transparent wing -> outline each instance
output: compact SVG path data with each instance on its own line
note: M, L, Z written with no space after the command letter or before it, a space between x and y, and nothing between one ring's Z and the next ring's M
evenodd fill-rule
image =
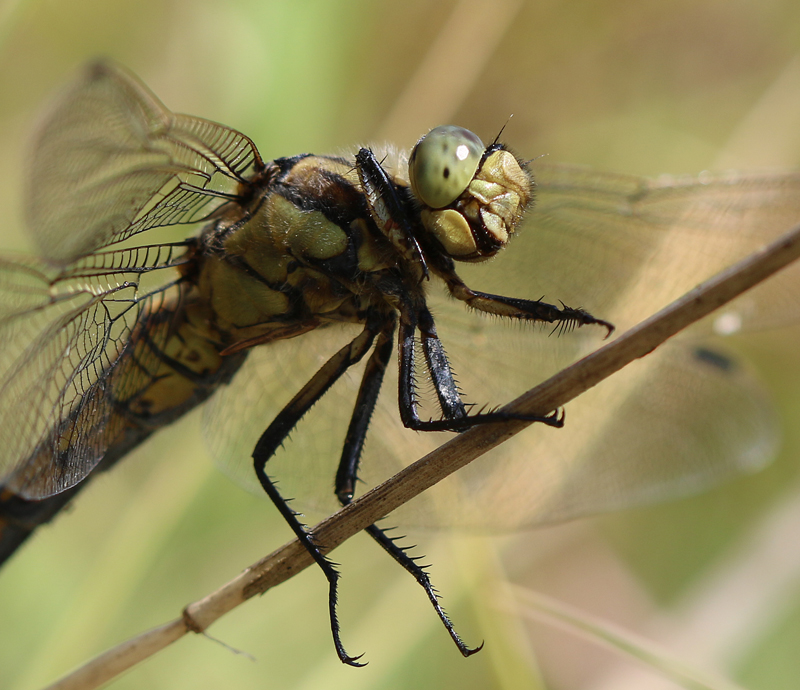
M330 357L360 332L361 327L344 325L318 329L295 339L280 341L253 350L231 383L218 390L204 408L203 429L211 451L221 469L235 481L256 495L265 495L253 471L252 453L256 443L269 424L294 395ZM267 473L278 481L285 496L299 499L302 509L314 508L321 512L338 507L333 495L334 477L350 415L360 381L361 366L357 366L343 376L323 398L307 414L275 457L268 462Z
M28 223L44 260L62 267L98 249L156 227L201 221L223 202L233 196L246 170L262 164L256 148L248 138L233 130L202 119L170 113L142 83L124 69L105 63L92 64L82 77L58 99L40 127L29 162L26 209Z
M148 329L148 315L156 315L168 296L170 284L163 281L176 278L172 268L181 262L182 248L166 245L94 254L54 277L52 269L37 261L0 259L0 407L4 411L0 434L0 475L5 486L27 498L41 498L68 489L86 476L103 457L110 444L121 435L127 421L117 402L125 398L125 391L141 389L148 361L137 360L142 366L120 368L122 358L148 355L134 352L137 329ZM144 281L157 287L144 289Z
M142 244L137 236L147 230L202 221L227 202L233 203L247 181L243 175L264 165L251 141L237 132L201 119L171 113L135 77L115 65L94 64L56 102L40 126L28 164L26 206L28 224L41 252L41 260L0 260L0 404L5 422L0 429L0 475L9 488L33 499L63 491L83 479L102 458L111 443L129 428L117 400L142 386L150 349L137 345L137 333L157 342L168 333L170 294L179 290L179 277L174 268L185 261L186 243ZM120 366L126 357L142 366Z
M777 448L778 432L768 397L747 369L689 339L657 351L567 406L567 425L562 431L535 426L402 508L396 519L406 523L478 525L499 528L546 523L691 493L769 461ZM800 222L800 175L788 174L648 180L559 166L536 166L538 199L528 222L507 250L490 263L464 266L460 272L473 288L507 295L563 301L616 324L621 332L724 267ZM432 289L431 302L438 329L467 400L481 405L505 402L601 344L602 330L586 328L556 337L549 331L477 316ZM340 346L311 333L295 342L267 346L254 353L239 376L207 408L206 429L220 463L239 481L258 491L249 458L260 433L317 367ZM307 513L321 514L335 508L333 476L358 385L358 371L335 386L301 423L283 453L267 470ZM422 434L405 430L398 420L396 372L390 370L369 432L360 474L367 488L445 441L448 434ZM740 299L731 310L739 327L775 326L797 316L797 273L790 270ZM236 417L235 436L219 415ZM708 326L694 330L696 334L711 333Z
M502 529L558 522L577 517L636 506L695 493L741 473L755 471L771 460L778 447L779 432L769 397L747 369L719 352L685 343L668 344L581 396L566 407L566 426L559 430L536 425L474 462L397 512L399 522L430 524L452 524ZM399 441L399 428L392 434L373 434L371 457L379 457ZM429 451L427 439L404 434L405 449L421 455ZM369 485L380 478L365 462L364 477ZM522 362L512 367L521 378L529 374Z
M567 426L561 430L535 425L397 511L393 518L404 524L449 525L503 529L561 521L585 515L624 508L694 493L740 473L756 471L772 458L777 449L779 434L770 399L751 372L728 356L688 341L667 345L566 406ZM228 475L254 493L264 495L253 473L251 453L260 435L297 390L345 340L313 333L308 343L280 343L254 351L232 383L216 393L205 409L204 430L220 466ZM337 509L333 480L359 383L360 367L338 383L303 419L283 448L268 466L268 473L307 516L316 519ZM501 375L486 346L502 340L504 327L493 324L491 336L479 329L448 334L462 343L456 359L473 363L456 369L463 388L476 393L468 399L484 403L483 394L513 379L508 398L536 381L538 364L557 369L568 354L540 332L527 331L527 336L537 342L513 358L504 355ZM396 370L390 370L371 424L359 475L364 489L374 486L450 438L450 433L416 433L403 427L398 417Z
M614 323L621 332L712 275L800 223L800 173L736 175L649 179L597 172L587 168L538 164L533 167L537 183L535 204L526 223L512 243L484 272L482 265L465 266L462 273L475 288L563 301ZM800 314L800 301L795 287L800 279L800 267L793 267L728 308L741 316L741 326L751 328L782 324Z

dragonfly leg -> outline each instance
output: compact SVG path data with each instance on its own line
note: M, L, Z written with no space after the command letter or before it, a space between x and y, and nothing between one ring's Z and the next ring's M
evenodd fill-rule
M263 488L300 541L325 574L329 584L329 610L332 632L337 653L342 662L354 666L364 666L357 660L361 657L348 655L341 641L340 630L336 608L339 574L333 562L325 556L309 531L298 519L297 514L280 494L275 484L266 474L266 464L302 417L328 390L348 368L359 362L369 350L378 331L374 323L368 323L364 330L352 341L329 359L325 364L282 410L261 436L253 452L255 472Z
M442 344L437 335L433 318L429 310L425 307L418 309L416 317L403 319L400 330L400 363L399 386L400 415L404 425L409 428L422 431L463 431L475 425L516 419L539 422L556 427L563 427L563 415L557 411L547 416L531 415L514 415L492 410L470 415L463 401ZM427 368L435 388L442 414L442 419L425 421L420 418L417 409L418 405L415 386L415 347L414 338L419 328Z
M502 317L531 321L560 324L562 329L569 329L586 325L600 325L607 329L607 338L614 330L614 326L609 322L596 318L584 310L571 308L564 305L559 307L537 300L530 300L514 298L475 291L469 287L452 271L442 275L452 296L478 311Z
M425 255L412 228L407 208L408 201L400 196L401 192L390 179L386 171L370 149L362 148L356 155L356 164L360 180L371 214L379 229L395 247L409 264L419 269L418 279L428 278L428 270Z
M355 490L359 461L365 440L370 419L374 410L382 384L384 374L392 355L395 320L388 321L378 338L365 370L348 430L336 478L336 494L342 506L347 505L352 501ZM463 642L443 608L425 567L417 563L418 558L409 556L406 547L398 546L396 538L389 537L384 530L373 523L364 530L422 586L441 621L462 654L466 657L480 650L482 646L471 648Z
M469 647L461 638L443 607L436 590L433 586L425 565L420 565L417 561L422 557L410 557L407 552L411 547L398 546L396 542L399 537L389 537L386 533L386 528L380 528L373 523L364 530L409 573L410 573L425 591L432 605L451 638L463 656L467 657L480 651L484 646L483 642L476 647Z

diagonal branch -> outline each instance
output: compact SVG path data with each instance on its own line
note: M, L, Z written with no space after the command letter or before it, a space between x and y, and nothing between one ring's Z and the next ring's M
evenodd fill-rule
M773 274L800 256L800 225L787 234L699 286L607 345L562 371L515 400L503 409L511 412L542 416L562 406L634 360L646 355L672 336ZM293 540L249 568L215 592L187 606L182 617L130 640L102 654L51 686L48 690L88 690L99 686L191 631L202 632L223 615L248 599L285 581L314 562L297 540ZM454 472L525 428L531 423L516 420L475 427L459 435L312 528L316 539L328 553L349 538Z

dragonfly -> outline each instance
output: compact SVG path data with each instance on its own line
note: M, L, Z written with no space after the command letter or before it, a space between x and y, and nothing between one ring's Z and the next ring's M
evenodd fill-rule
M468 402L465 391L501 400L595 347L617 327L626 327L800 220L800 175L793 173L646 179L522 160L496 139L487 146L473 133L455 126L434 127L408 154L362 147L351 157L304 154L267 161L245 134L201 118L172 113L134 75L116 64L94 63L61 95L38 131L27 169L26 221L39 256L0 258L0 408L5 422L0 429L0 562L10 557L39 526L52 519L98 473L109 469L154 433L206 401L204 431L223 469L243 484L267 495L328 578L331 629L337 654L344 664L362 665L343 645L335 608L339 573L284 497L307 493L311 511L349 504L360 486L379 481L447 434L509 418L496 407ZM689 343L669 349L570 411L569 435L561 411L537 418L541 441L514 441L411 502L408 520L508 527L546 523L688 493L763 463L774 452L776 432L768 401L748 372L722 353ZM732 331L792 315L792 273L735 303L706 328ZM365 531L421 584L449 634L465 657L480 649L464 644L441 606L426 570L378 524ZM537 323L562 337L550 338L531 331ZM321 470L324 459L339 463L330 473ZM295 466L286 484L281 462ZM558 293L558 305L537 297Z

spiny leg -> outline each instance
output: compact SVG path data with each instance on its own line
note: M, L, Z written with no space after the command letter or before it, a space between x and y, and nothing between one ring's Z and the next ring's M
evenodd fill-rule
M441 342L438 337L433 319L429 310L425 308L418 312L418 327L421 334L423 353L434 387L444 419L449 420L460 420L468 417L467 409L462 400L447 357Z
M421 431L462 431L476 425L514 419L539 422L556 427L563 427L563 416L557 411L548 416L507 414L499 411L492 411L468 415L442 345L436 333L433 317L427 307L422 306L412 315L406 314L401 321L399 346L400 352L399 397L401 419L406 427ZM418 414L414 377L415 365L415 333L419 327L427 367L434 385L442 412L443 419L423 421Z
M377 336L375 347L366 365L352 413L335 479L335 489L337 497L342 505L350 503L354 495L359 463L370 421L381 389L387 364L391 357L393 346L393 335L396 324L396 317L392 313L387 318Z
M370 149L361 148L356 156L356 165L363 190L373 219L380 230L401 253L408 264L419 268L419 279L428 278L427 260L411 224L407 209L407 200L400 197L400 192L390 179L385 170Z
M348 430L336 478L336 495L343 506L351 502L354 494L359 462L366 436L369 422L377 402L386 368L391 358L393 347L393 333L396 322L392 318L378 336L375 348L367 363ZM422 586L441 621L462 654L466 657L480 650L483 645L473 649L466 645L455 630L442 606L425 568L417 563L415 558L410 557L404 548L395 544L396 540L389 537L384 530L373 524L366 528L366 532Z
M297 514L289 506L265 471L267 462L307 411L320 399L348 368L359 362L369 350L378 331L375 323L368 323L356 338L337 352L308 382L281 411L261 436L253 452L254 468L261 485L297 537L324 573L329 583L329 612L332 632L337 653L342 662L354 666L364 666L358 662L359 656L353 657L348 655L341 641L340 630L336 608L338 594L337 589L339 574L333 563L321 553L319 545L315 543L313 536L297 518Z
M587 325L600 325L607 329L607 338L614 330L614 326L609 322L596 318L582 309L569 308L564 305L560 308L542 301L514 298L475 291L470 288L451 269L441 273L452 296L479 311L497 316L521 320L560 324L566 328Z

